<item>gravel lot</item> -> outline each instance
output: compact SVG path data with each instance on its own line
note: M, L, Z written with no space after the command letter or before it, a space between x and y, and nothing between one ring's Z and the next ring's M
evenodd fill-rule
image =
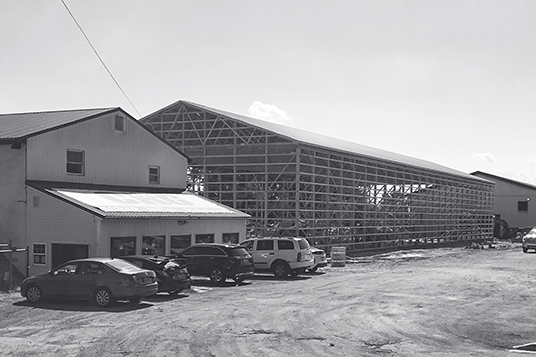
M523 254L519 244L504 243L490 249L447 248L405 251L355 259L344 267L330 267L294 279L278 280L269 275L259 275L241 285L214 286L206 279L195 279L193 288L172 299L164 294L146 299L137 306L121 302L108 309L99 309L86 302L52 301L32 306L17 292L0 294L0 355L5 356L365 356L519 356L520 352L511 352L512 347L536 341L536 319L532 316L536 301L536 253Z

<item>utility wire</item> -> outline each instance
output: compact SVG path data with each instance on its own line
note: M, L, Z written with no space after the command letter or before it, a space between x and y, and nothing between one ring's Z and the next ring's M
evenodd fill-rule
M106 65L89 39L68 7L64 0L61 0L61 1L78 27L87 41L98 58L106 70L117 86L131 105L140 117L141 117L141 115L130 99L125 92L121 87Z

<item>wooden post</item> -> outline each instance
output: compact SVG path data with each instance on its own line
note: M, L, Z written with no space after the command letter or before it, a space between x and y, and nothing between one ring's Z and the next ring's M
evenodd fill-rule
M9 268L8 266L9 272L9 280L8 287L9 291L11 291L13 287L13 254L12 239L10 239L9 242L9 248L8 246L9 252Z

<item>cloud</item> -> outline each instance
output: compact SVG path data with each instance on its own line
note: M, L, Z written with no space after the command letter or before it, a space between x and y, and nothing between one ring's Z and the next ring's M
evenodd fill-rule
M472 156L472 157L477 159L481 161L491 162L495 162L496 160L496 159L493 154L487 153L477 153Z
M293 117L291 116L283 110L274 105L270 104L265 104L259 101L254 101L252 105L248 108L247 112L249 116L259 119L280 124L287 123L293 120Z

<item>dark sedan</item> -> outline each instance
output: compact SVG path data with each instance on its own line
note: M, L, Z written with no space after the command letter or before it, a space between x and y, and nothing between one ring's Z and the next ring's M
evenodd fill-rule
M121 259L124 259L141 268L155 271L157 279L159 292L165 292L169 294L177 294L186 289L191 288L191 281L190 276L186 267L186 261L178 259L174 260L170 258L161 256L139 255L135 256L122 256Z
M187 267L190 274L194 276L205 276L210 278L213 283L224 283L226 279L230 278L239 283L243 281L248 277L252 276L254 272L254 266L251 256L243 247L233 244L204 243L195 244L183 250L176 257L186 259Z
M104 307L108 306L116 300L129 300L136 303L144 297L156 294L159 289L154 271L142 269L122 259L106 258L89 258L69 261L59 266L45 274L28 277L21 284L21 295L27 298L31 303L36 303L45 298L70 298L91 300L99 306Z

